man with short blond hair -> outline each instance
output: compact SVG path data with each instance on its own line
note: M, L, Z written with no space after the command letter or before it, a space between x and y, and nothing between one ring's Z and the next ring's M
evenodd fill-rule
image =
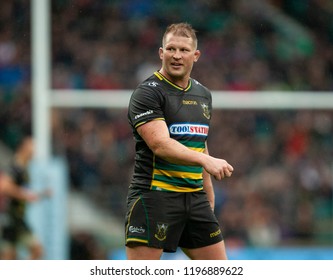
M128 117L136 143L136 153L134 171L128 194L126 222L125 226L126 242L126 250L128 259L160 259L163 251L168 252L175 252L179 246L190 259L227 259L224 242L219 224L214 214L214 192L211 176L218 180L232 176L233 168L226 160L213 157L209 155L206 142L209 132L209 127L212 110L212 100L210 91L198 82L190 77L193 66L200 56L200 52L197 48L197 39L195 30L188 23L177 23L167 27L162 40L162 45L159 49L159 54L162 64L160 70L144 81L135 89L131 97L128 109Z

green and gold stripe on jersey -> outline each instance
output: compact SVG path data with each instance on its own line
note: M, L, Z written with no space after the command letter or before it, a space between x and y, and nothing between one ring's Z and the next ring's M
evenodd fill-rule
M203 168L200 166L188 166L175 164L171 164L160 159L155 157L154 160L153 176L151 185L151 189L156 190L164 191L187 192L192 192L201 190L203 187L203 174L202 176ZM205 148L205 143L201 142L187 141L182 141L180 142L190 149L200 152L204 152Z
M152 181L151 186L151 190L167 191L182 192L192 192L202 190L203 186L202 167L197 168L201 170L195 173L191 172L177 171L172 170L158 169L154 168Z

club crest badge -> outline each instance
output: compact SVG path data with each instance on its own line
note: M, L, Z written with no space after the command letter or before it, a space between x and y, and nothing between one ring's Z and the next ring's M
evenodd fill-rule
M155 234L155 238L159 240L160 241L164 241L166 239L167 235L168 224L164 223L157 223L156 233Z
M203 115L208 119L212 118L211 117L211 116L208 105L205 103L201 103L201 106L203 110Z

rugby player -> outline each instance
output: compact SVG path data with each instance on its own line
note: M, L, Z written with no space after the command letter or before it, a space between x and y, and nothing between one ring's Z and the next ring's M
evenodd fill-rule
M133 130L136 150L134 171L128 194L125 228L126 250L127 258L131 260L140 259L160 259L163 252L175 252L179 246L190 259L209 259L218 260L227 259L224 241L218 221L214 214L214 193L211 175L217 180L232 176L233 168L226 160L210 156L208 151L206 142L208 135L212 109L212 100L210 91L204 86L190 77L193 65L200 58L200 52L197 48L197 39L195 31L189 23L179 23L168 26L163 36L162 45L159 49L159 56L161 60L161 68L136 88L131 97L128 109L128 118Z

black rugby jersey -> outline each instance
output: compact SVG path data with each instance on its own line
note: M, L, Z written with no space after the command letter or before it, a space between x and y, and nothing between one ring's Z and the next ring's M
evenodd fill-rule
M8 172L12 179L14 183L20 187L27 187L29 180L28 170L27 169L20 166L14 162L13 162ZM26 202L20 199L12 198L11 197L9 204L8 214L9 214L11 218L16 219L24 220L25 218Z
M210 119L211 119L212 101L210 91L194 79L190 79L188 86L184 89L174 84L157 71L155 73L136 88L131 97L128 110L128 116L129 122L133 129L136 151L134 171L131 187L165 191L188 192L197 191L203 189L203 179L202 175L203 169L201 166L189 166L170 163L154 155L136 130L140 125L153 120L164 120L168 126L170 137L178 141L190 149L201 152L205 151L205 143L208 136Z

